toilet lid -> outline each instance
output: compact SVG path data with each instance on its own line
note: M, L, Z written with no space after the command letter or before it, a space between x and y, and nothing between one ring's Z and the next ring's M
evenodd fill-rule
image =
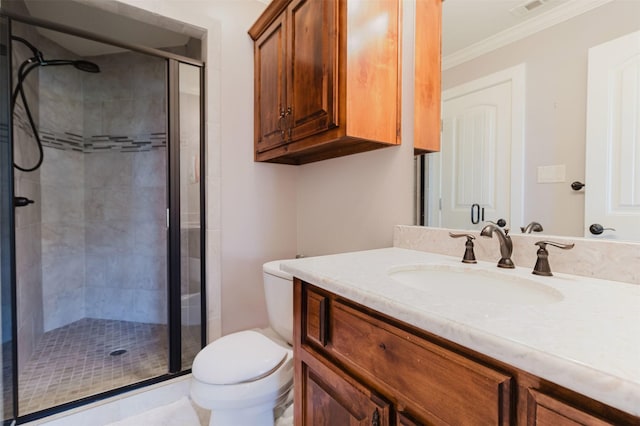
M192 374L198 380L205 383L222 385L229 384L236 384L251 381L268 375L274 370L279 367L286 357L288 352L285 348L277 344L262 334L257 332L248 330L227 335L211 343L201 350L195 358L192 367Z

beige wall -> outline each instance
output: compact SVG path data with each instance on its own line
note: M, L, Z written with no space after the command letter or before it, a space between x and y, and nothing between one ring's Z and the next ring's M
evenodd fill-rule
M261 264L268 260L291 258L297 254L314 255L387 246L391 246L393 225L413 223L412 87L412 25L407 25L404 51L409 61L403 67L408 91L404 101L403 146L395 147L297 167L253 162L253 45L247 31L267 5L251 0L172 1L168 0L121 0L125 3L207 29L207 115L208 159L207 189L208 201L207 244L209 339L245 328L266 325L267 321L262 284ZM413 16L412 7L409 3L404 15Z
M298 231L297 244L299 253L309 256L392 246L393 225L414 223L414 200L415 196L413 142L413 91L415 2L403 1L402 66L402 145L310 164L299 167L297 210Z
M526 63L526 116L525 120L524 221L536 220L543 224L546 233L558 235L583 235L584 223L584 192L575 192L569 186L574 180L584 181L585 171L585 151L587 56L589 48L633 31L640 29L640 1L617 0L580 16L443 72L443 89L447 89L521 63ZM566 165L566 183L537 184L537 166ZM514 223L513 227L523 225Z

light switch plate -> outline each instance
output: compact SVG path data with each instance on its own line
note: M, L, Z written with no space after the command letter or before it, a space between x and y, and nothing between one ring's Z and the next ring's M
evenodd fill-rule
M537 169L537 183L561 183L566 181L566 165L553 165L551 166L539 166Z

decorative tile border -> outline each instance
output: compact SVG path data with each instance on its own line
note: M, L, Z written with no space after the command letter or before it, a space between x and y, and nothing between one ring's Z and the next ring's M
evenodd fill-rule
M146 151L156 148L161 148L166 147L166 132L159 132L140 135L128 136L100 135L95 135L85 139L84 144L84 152L102 152L106 150L113 151L131 152Z
M68 151L73 151L86 153L111 152L138 152L149 151L160 148L166 148L167 142L167 136L166 132L157 132L135 135L94 135L86 137L75 133L67 132L59 132L54 130L44 129L38 129L40 138L44 147ZM25 117L24 110L18 103L14 117L14 125L33 138L33 133L29 124Z
M83 136L67 132L61 133L50 131L43 129L39 129L40 138L43 145L45 147L53 148L61 150L69 150L79 152L84 152L84 140Z
M1 123L0 126L0 137L2 142L6 141L9 133L9 127L7 124L3 123Z

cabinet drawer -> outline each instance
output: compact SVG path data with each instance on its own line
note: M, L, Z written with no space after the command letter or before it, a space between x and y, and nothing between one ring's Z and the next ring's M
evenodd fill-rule
M511 423L511 381L510 377L460 355L437 346L404 330L378 320L338 301L333 301L331 308L331 316L329 320L329 340L326 348L332 355L351 368L366 375L392 393L401 393L414 405L429 414L427 421L439 424L462 425L506 425Z

